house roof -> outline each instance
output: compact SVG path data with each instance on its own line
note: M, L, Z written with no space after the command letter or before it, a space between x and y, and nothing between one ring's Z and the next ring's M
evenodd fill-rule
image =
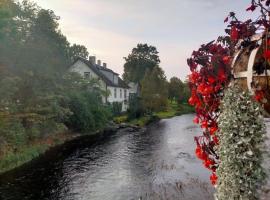
M89 68L95 72L106 84L106 85L114 87L128 88L127 89L130 87L118 76L118 74L114 72L110 69L100 66L96 64L95 65L93 64L89 61L83 58L79 57L73 62L73 64L72 65L78 61L79 60L86 64ZM104 70L112 73L116 75L117 75L118 79L118 84L113 83L110 79L107 78L104 74L100 72L100 70Z
M102 66L100 66L96 64L94 65L100 70L101 70L105 71L110 72L116 75L120 75L117 73L116 73L110 69Z

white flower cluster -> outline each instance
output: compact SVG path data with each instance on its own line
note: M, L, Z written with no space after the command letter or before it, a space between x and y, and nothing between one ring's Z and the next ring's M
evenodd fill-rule
M218 180L216 196L218 200L255 200L259 199L259 190L265 182L266 174L265 176L265 171L262 166L263 158L263 152L265 148L266 130L262 114L261 116L262 111L259 104L252 99L251 95L246 92L242 92L236 85L231 85L225 93L224 98L221 103L221 114L218 120L219 130L218 135L220 143L217 149L220 161L217 171Z

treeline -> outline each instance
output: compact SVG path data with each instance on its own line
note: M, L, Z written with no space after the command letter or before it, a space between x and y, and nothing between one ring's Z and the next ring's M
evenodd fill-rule
M130 102L130 107L128 113L130 119L135 118L142 116L146 114L152 114L155 112L166 111L170 102L175 102L179 105L186 104L190 94L189 86L186 82L182 82L178 77L172 77L168 82L163 69L159 66L160 62L159 56L156 47L146 44L138 44L137 47L133 48L131 53L125 58L124 71L123 77L126 82L134 82L140 84L140 95L137 97L133 97Z
M73 74L67 73L68 67L77 56L87 58L88 54L87 50L84 46L75 44L71 45L65 36L60 31L58 22L59 18L50 10L45 10L30 1L23 1L19 3L12 0L1 0L0 3L0 112L0 157L4 155L8 152L16 152L24 146L30 145L51 135L63 132L69 129L82 132L94 131L104 127L108 120L111 116L109 108L102 104L101 97L104 93L98 86L98 81L94 80L85 80L77 74Z
M77 56L87 58L89 54L85 46L76 44L70 44L59 28L58 18L52 10L46 10L27 0L19 2L12 0L0 0L0 7L0 132L0 158L11 152L16 153L22 149L57 134L71 130L81 132L90 132L102 129L115 112L114 106L110 107L102 104L101 97L108 94L100 89L98 80L86 80L77 74L67 73L68 68ZM134 82L140 84L140 95L130 99L130 107L128 112L129 118L137 118L158 111L166 110L169 102L185 103L189 95L189 90L186 83L175 77L167 81L163 70L159 65L160 61L156 48L145 44L138 44L125 59L124 72L123 78L127 82Z

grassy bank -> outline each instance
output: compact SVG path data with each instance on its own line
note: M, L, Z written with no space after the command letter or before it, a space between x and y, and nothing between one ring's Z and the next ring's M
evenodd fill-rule
M153 113L152 115L146 115L136 119L128 120L128 116L127 115L123 115L118 117L115 117L114 120L117 123L128 123L128 124L141 126L141 127L149 124L160 119L164 119L169 118L176 116L179 116L183 114L193 113L195 109L187 104L182 104L180 105L175 102L170 102L168 105L167 109L163 111Z
M66 132L68 133L55 134L51 136L34 141L29 144L19 148L19 150L6 152L5 154L0 156L0 173L2 173L15 168L24 164L28 162L42 154L54 146L62 144L77 137L82 134L73 134ZM137 125L142 127L160 119L170 118L172 117L194 112L193 108L186 104L179 105L173 102L169 104L168 108L165 111L153 113L152 115L146 115L142 117L128 121L127 115L117 117L113 118L116 123L122 123L124 122L133 125Z
M37 140L28 145L25 145L15 152L15 151L6 152L5 154L0 157L0 173L2 173L8 171L24 164L39 156L52 147L65 143L65 142L70 140L79 136L79 134L62 133L60 134L56 134L52 136L50 136L44 139Z

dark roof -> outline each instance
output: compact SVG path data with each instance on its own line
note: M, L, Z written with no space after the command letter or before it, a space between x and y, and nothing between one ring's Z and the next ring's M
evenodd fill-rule
M118 76L118 74L107 68L99 66L100 65L94 65L89 61L83 58L79 57L73 62L73 64L72 65L78 61L79 60L83 62L84 63L100 77L108 86L118 87L125 88L129 88L129 87L119 76L118 79L118 84L113 83L110 79L107 78L104 74L99 71L105 69L110 72L113 73Z
M95 64L96 68L98 68L100 70L107 71L112 73L116 75L120 75L117 73L116 73L110 69L106 68L107 67L100 66L96 64L96 66Z
M119 76L118 79L118 85L123 88L130 88Z

